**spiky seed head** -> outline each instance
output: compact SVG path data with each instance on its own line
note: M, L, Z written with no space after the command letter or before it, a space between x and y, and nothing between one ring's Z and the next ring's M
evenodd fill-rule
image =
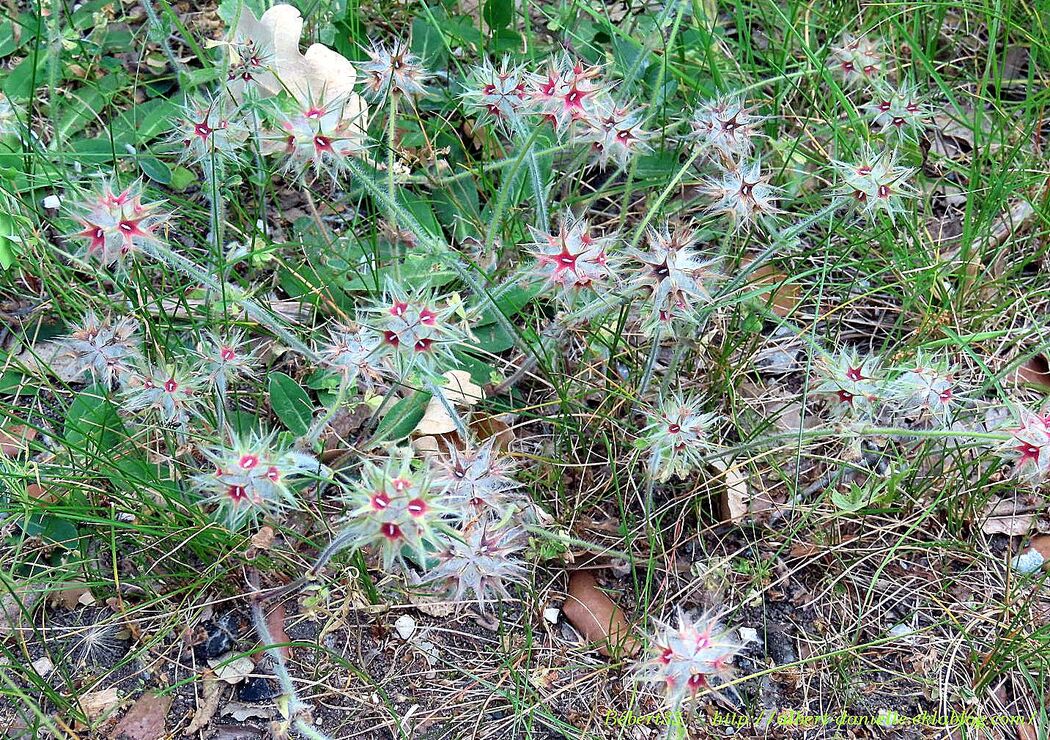
M283 170L292 177L302 178L310 173L337 181L347 172L350 158L361 156L365 150L366 140L361 106L351 97L345 96L328 99L322 97L303 100L289 99L274 112L275 126L267 132L263 142L263 153L283 157Z
M719 683L732 678L732 661L742 648L742 643L727 632L715 616L708 614L693 619L679 609L676 626L657 621L657 630L649 642L649 658L639 663L634 670L636 679L662 685L669 708L678 709L687 700L703 689L717 691Z
M432 485L447 496L449 506L499 520L516 509L523 498L515 493L520 484L511 476L515 466L508 457L499 455L494 448L494 438L490 438L480 445L463 451L450 444L444 454L433 455L430 459Z
M895 135L902 139L913 140L923 129L929 116L928 108L921 99L915 86L894 87L884 83L876 85L872 93L873 97L864 107L866 112L872 119L872 125L882 132Z
M123 408L129 412L149 412L155 414L160 421L179 430L185 430L191 417L197 414L204 400L201 393L204 377L189 368L167 365L159 365L139 369L129 374L123 389Z
M409 569L404 557L406 552L414 554L417 563L423 563L428 555L441 550L445 545L441 530L442 525L455 517L455 513L447 504L446 497L434 489L425 471L413 465L410 449L397 450L381 465L366 460L363 464L360 479L352 485L349 495L348 531L353 548L371 548L379 552L384 570L389 572L396 563L403 569Z
M814 392L827 395L836 415L866 416L872 413L874 404L884 399L882 390L883 376L880 359L874 355L860 356L856 349L844 349L833 355L824 355L814 364L818 382L813 388Z
M767 117L755 115L754 108L748 106L742 97L735 95L728 95L701 103L694 112L692 126L696 142L702 149L719 152L726 161L736 161L750 156L755 140L762 136L760 127Z
M739 164L725 171L720 178L707 180L703 190L712 202L708 208L709 212L728 216L736 229L743 229L761 226L771 231L774 227L775 221L782 212L775 204L781 193L779 188L770 184L768 175L763 175L759 161Z
M72 327L71 333L58 341L60 353L71 356L76 365L90 373L94 380L111 389L125 380L141 360L140 343L137 336L138 322L129 316L115 320L109 318L101 319L92 311L87 311L79 325Z
M234 331L225 336L212 332L206 332L197 348L197 354L200 359L201 367L210 383L215 384L221 378L226 381L237 379L251 379L258 376L257 366L258 362L242 331Z
M543 72L529 75L528 94L531 111L552 123L558 132L565 130L574 123L594 116L596 100L609 94L610 88L601 80L601 67L587 65L581 61L571 59L567 56L551 57Z
M852 162L834 160L832 164L837 171L841 182L838 194L872 218L880 211L884 213L892 220L904 210L903 199L914 195L914 191L907 181L915 172L914 168L902 167L897 164L898 154L896 150L874 150L865 146L858 159Z
M445 545L436 556L437 564L427 570L418 580L418 584L437 588L442 595L451 601L462 603L470 594L482 612L492 603L511 598L506 586L512 583L526 583L526 570L518 553L524 548L527 538L523 529L512 526L500 526L488 521L473 521L463 531L445 536Z
M613 277L609 262L609 250L616 240L616 236L599 236L594 233L586 219L574 217L569 211L561 217L557 233L551 234L532 228L534 243L530 245L532 255L536 261L536 271L548 284L559 288L563 296L585 290L598 289L601 284L611 282Z
M365 90L375 98L383 98L390 94L413 99L427 95L426 85L430 76L423 67L418 57L411 53L405 41L397 40L391 45L376 45L367 51L369 59L361 64L360 68L365 76Z
M209 171L216 159L237 163L250 133L225 96L206 100L198 98L190 99L184 104L171 138L174 142L182 147L182 160L200 166Z
M884 63L881 42L870 39L863 35L855 35L847 32L843 34L838 44L831 47L831 53L826 65L838 74L848 85L868 84L882 76Z
M664 481L675 475L683 477L703 464L703 459L714 447L710 438L710 431L717 418L715 414L702 412L703 399L697 396L685 396L675 393L664 399L648 417L646 427L642 430L638 443L639 447L649 451L650 473L659 480Z
M203 503L207 506L215 506L215 516L231 530L239 529L246 521L255 524L262 518L277 518L285 511L297 506L295 487L306 479L327 477L331 474L314 456L277 445L275 433L265 436L254 433L246 436L233 435L227 444L203 449L202 453L213 469L196 475L193 480L197 488L205 497Z
M947 360L941 357L932 357L921 354L899 374L886 384L886 394L900 413L929 420L940 426L949 424L960 399L958 384L953 370Z
M479 125L496 124L507 130L513 130L526 111L526 76L521 67L512 65L505 57L498 68L487 59L473 69L465 84L465 90L462 95L465 106L476 115Z
M137 251L162 241L158 231L168 219L159 202L142 203L141 183L136 182L120 192L107 182L96 192L71 203L72 216L79 224L81 229L68 237L85 243L87 256L96 258L105 266L115 265L124 268L128 259Z
M1016 425L1005 430L1011 437L1001 444L998 451L1000 456L1013 462L1015 474L1018 478L1034 484L1043 484L1050 472L1050 415L1019 407L1015 413Z
M645 116L641 109L615 105L610 99L599 98L595 104L593 112L581 119L581 124L576 135L577 140L590 144L600 167L604 169L610 161L614 161L622 167L626 167L632 157L650 150L648 141L653 135L643 127Z
M382 360L391 348L376 331L363 327L352 328L343 326L335 326L330 330L327 343L318 348L322 364L343 376L345 383L350 384L360 381L370 389L383 373Z

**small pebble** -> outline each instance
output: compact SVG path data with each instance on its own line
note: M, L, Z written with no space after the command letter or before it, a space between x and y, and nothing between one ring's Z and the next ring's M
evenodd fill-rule
M395 622L394 627L399 636L404 640L409 640L415 631L416 625L415 620L409 615L406 614L399 617Z

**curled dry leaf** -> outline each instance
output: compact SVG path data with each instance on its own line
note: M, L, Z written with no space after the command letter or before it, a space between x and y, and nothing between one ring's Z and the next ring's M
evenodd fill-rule
M786 274L777 271L771 265L765 264L754 270L749 279L749 288L770 286L757 297L765 302L776 315L786 317L795 309L800 300L800 289L798 284L789 282Z
M1018 536L1026 534L1031 530L1036 522L1036 515L1034 506L1014 497L999 497L989 503L983 513L981 526L981 530L986 534L1002 534L1010 536Z
M83 713L92 721L100 719L110 714L116 709L120 702L119 691L114 687L84 694L78 698L78 703Z
M722 511L723 521L736 523L742 521L749 513L750 494L746 474L739 465L728 465L719 461L715 464L723 471L724 485L722 496Z
M290 643L292 640L287 633L285 626L285 620L286 612L283 604L278 604L266 615L266 622L274 644L279 644ZM291 657L292 649L290 646L285 646L280 649L281 654L286 658Z
M151 692L147 692L140 697L121 719L114 729L111 735L112 740L154 740L165 736L166 717L173 700L172 695L164 695Z
M598 586L595 576L590 571L575 571L569 577L568 596L562 608L563 614L588 642L596 643L598 650L602 655L616 657L623 655L633 656L639 651L640 645L630 634L630 630L622 611Z
M217 711L222 691L223 684L216 677L214 673L208 670L203 677L203 694L199 699L197 708L191 721L183 731L184 736L191 736L197 733L209 724Z
M478 403L484 396L483 389L471 380L469 373L462 371L448 371L444 375L448 382L442 388L447 401L454 406L470 407ZM432 397L428 403L423 416L413 432L414 436L426 437L452 433L456 430L456 425L445 406L438 398Z
M37 433L36 429L19 424L13 424L4 428L0 428L0 455L8 457L14 457L27 448L29 443L36 437Z
M1019 384L1029 384L1037 387L1044 392L1050 391L1050 361L1044 353L1038 353L1018 366L1012 375L1012 379Z

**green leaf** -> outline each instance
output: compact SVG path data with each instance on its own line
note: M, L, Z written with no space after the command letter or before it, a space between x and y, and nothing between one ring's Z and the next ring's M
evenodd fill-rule
M513 0L486 0L483 9L483 18L490 29L498 29L508 27L513 20L514 12L514 7Z
M487 352L496 353L504 351L514 346L517 338L499 323L491 323L474 328L473 333L477 340L476 345Z
M15 233L14 219L7 211L0 211L0 268L5 270L13 266L16 262L15 243L14 237Z
M8 74L2 90L10 98L18 100L25 100L31 97L34 91L34 83L39 84L44 78L47 55L43 53L37 54L36 59L31 52L17 67Z
M154 157L147 156L139 159L138 163L143 172L152 180L160 184L169 184L172 180L172 172L164 162Z
M406 437L416 428L423 417L431 396L428 392L417 391L411 395L398 401L385 415L377 427L376 431L371 440L373 444L397 441Z
M305 435L310 429L313 417L313 406L307 393L295 380L283 373L277 372L270 374L269 383L269 393L271 406L275 414L289 430L299 437Z
M59 545L67 549L75 549L76 543L80 536L79 532L75 526L67 520L43 514L33 514L27 517L23 525L23 531L27 536L36 537L50 543Z
M31 384L31 378L17 370L9 369L0 372L0 394L32 396L37 394L40 389L36 386Z
M80 392L69 407L65 420L64 435L66 442L71 448L93 455L110 452L127 438L127 431L116 408L107 398L105 389L99 385Z

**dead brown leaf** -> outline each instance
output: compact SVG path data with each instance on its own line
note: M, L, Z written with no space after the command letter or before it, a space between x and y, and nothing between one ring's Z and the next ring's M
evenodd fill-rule
M615 657L626 654L633 657L641 646L630 634L630 630L622 611L598 585L597 578L589 571L575 571L569 576L568 597L563 606L563 614L588 642L597 643L597 649L602 655Z
M109 736L115 740L153 740L165 736L166 717L173 700L172 695L163 695L152 692L147 692L140 697L131 708L127 711Z
M0 429L0 455L8 457L14 457L27 448L29 443L37 436L37 429L19 424L14 424Z
M223 685L216 677L214 673L209 670L204 674L203 683L203 693L195 713L190 723L183 731L184 736L190 736L197 733L209 724L217 710L222 693Z
M1017 536L1027 534L1032 528L1036 521L1036 515L1032 505L1013 497L999 497L989 503L983 513L981 529L985 534L1004 534L1010 536Z
M92 721L100 719L114 711L120 703L119 691L114 687L105 689L81 695L77 700L81 710Z
M267 625L274 644L278 644L292 642L285 629L285 618L286 614L284 605L278 604L269 613L266 618ZM290 646L280 648L282 655L286 658L291 657L292 649Z
M778 271L769 264L764 264L757 268L751 275L749 279L750 287L761 287L768 286L770 288L757 296L765 302L776 315L786 317L794 310L800 301L800 288L798 284L789 282L788 276ZM746 260L744 266L748 265Z
M516 435L509 425L495 416L488 416L471 422L470 427L475 433L479 442L483 442L495 436L494 448L498 451L505 451L516 438Z
M1039 353L1028 359L1017 368L1012 375L1014 382L1030 384L1038 387L1045 392L1050 391L1050 361L1045 354Z

